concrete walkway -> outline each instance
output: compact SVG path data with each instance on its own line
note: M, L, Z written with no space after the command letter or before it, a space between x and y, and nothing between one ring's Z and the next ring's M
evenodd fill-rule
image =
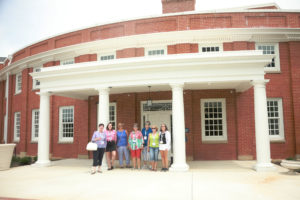
M168 172L153 172L146 170L116 169L99 174L91 175L89 173L92 160L86 160L68 159L54 162L51 167L40 168L32 166L17 167L6 171L0 171L0 199L4 197L30 199L68 199L72 200L83 199L101 199L106 200L113 199L120 200L122 199L127 200L131 199L154 200L158 199L187 200L197 199L206 200L214 199L273 200L300 200L300 175L290 175L286 174L287 170L278 166L276 172L260 173L255 172L251 168L255 163L255 161L198 161L188 162L191 168L189 172L182 173Z

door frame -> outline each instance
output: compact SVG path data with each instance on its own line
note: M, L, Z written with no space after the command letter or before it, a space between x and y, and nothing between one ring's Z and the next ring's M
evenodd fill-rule
M143 111L143 104L147 103L147 101L140 101L140 107L141 113L140 111L141 115L140 116L141 122L140 127L142 131L142 128L144 128L143 118L144 114L148 113L149 112L166 112L170 113L171 116L172 114L172 110L166 111ZM172 100L152 100L152 103L172 103Z

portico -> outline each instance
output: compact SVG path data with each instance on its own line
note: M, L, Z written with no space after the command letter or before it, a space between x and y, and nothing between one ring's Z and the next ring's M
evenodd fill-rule
M274 170L270 160L270 143L268 133L268 128L266 95L264 73L264 66L268 64L272 59L272 55L263 55L261 51L254 51L224 52L219 52L208 54L192 54L170 55L159 57L149 57L122 59L103 62L92 62L80 63L64 66L45 68L40 72L36 72L31 74L33 78L41 82L40 91L40 122L38 148L38 160L37 165L46 166L50 164L49 155L49 136L50 132L49 127L49 95L55 95L69 97L79 99L86 99L90 96L99 95L98 123L102 123L107 124L109 120L109 94L117 94L129 92L147 92L148 88L147 86L151 85L153 91L172 91L173 143L174 162L170 169L173 171L187 171L189 167L186 162L185 129L184 104L183 94L184 90L205 89L233 89L242 92L254 86L255 120L255 129L256 145L257 163L254 168L258 171L263 171Z

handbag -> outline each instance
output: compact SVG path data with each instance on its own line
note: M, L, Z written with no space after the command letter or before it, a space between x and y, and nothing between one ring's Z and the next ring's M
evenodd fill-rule
M90 142L89 142L86 147L86 150L89 151L96 151L98 147L96 143Z

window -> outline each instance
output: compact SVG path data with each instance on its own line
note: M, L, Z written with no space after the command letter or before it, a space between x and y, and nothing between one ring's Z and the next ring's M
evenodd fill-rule
M111 103L109 105L109 122L112 122L113 128L114 129L118 128L117 127L116 124L117 126L117 109L116 111L117 106L115 102ZM99 104L97 104L97 122L98 122L99 116ZM97 125L96 129L97 128L98 131L98 123ZM104 124L104 125L106 129L106 125L108 124Z
M38 141L39 125L39 109L35 109L33 110L32 111L32 134L31 138L32 142L36 142Z
M202 137L202 141L227 141L227 136L226 115L226 103L225 99L202 99L201 102L201 115Z
M206 45L200 44L199 47L199 52L203 53L216 52L223 51L223 47L222 49L223 45L221 44L214 44Z
M60 107L59 112L59 142L73 142L74 132L74 107L72 106L69 106L65 107Z
M159 56L166 55L167 53L167 49L163 47L164 48L161 47L157 48L145 49L145 55L148 56Z
M19 112L15 112L14 117L14 140L15 142L19 142L20 140L20 123L21 113Z
M270 139L271 141L275 141L280 140L280 141L284 140L284 129L283 118L282 99L280 98L268 98L267 101L268 116L269 132Z
M40 81L36 80L33 80L33 89L38 89L39 85L40 85ZM40 72L41 71L41 67L35 67L34 69L33 67L33 72Z
M99 60L101 61L112 60L115 58L115 55L111 54L113 55L104 55L100 56Z
M21 72L17 74L16 75L16 80L15 85L16 83L15 88L15 94L17 94L21 93L22 87L22 72Z
M278 47L278 43L276 44L256 44L256 49L258 50L262 50L263 52L263 54L269 54L274 55L274 59L273 57L271 64L270 62L266 67L265 65L265 70L268 71L280 71L279 51Z
M109 120L111 123L112 121L113 129L116 129L116 103L110 103L109 106Z
M65 65L74 64L75 63L74 58L70 59L62 60L60 62L60 65Z

